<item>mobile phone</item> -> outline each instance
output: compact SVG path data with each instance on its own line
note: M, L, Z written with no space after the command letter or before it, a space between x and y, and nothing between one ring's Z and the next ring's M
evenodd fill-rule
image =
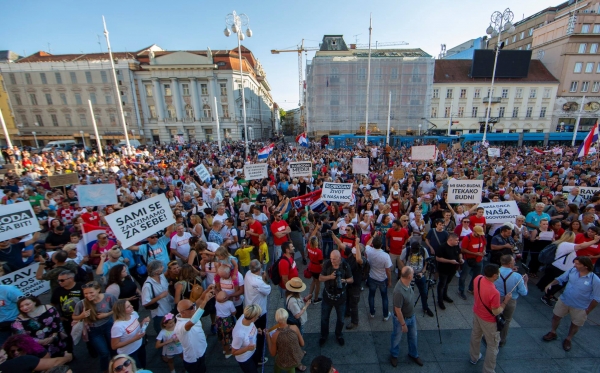
M145 333L147 328L149 324L149 322L145 322L142 326L141 331L141 333Z

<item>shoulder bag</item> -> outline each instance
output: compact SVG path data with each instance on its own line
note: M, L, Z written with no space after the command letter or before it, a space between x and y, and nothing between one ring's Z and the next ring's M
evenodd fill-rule
M483 277L480 277L478 283L478 293L482 304L491 315L495 317L496 321L497 329L498 332L502 331L505 327L506 321L502 313L498 314L499 315L494 315L490 308L487 307L484 303L481 296L481 286L480 288L481 281Z

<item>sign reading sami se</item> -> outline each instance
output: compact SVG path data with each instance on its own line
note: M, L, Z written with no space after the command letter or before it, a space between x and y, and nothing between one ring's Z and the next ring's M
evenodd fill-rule
M26 235L40 230L40 226L35 214L29 202L23 202L19 203L0 206L0 241L8 240L12 238Z
M308 161L303 161L305 162L290 162L289 167L290 177L308 176L308 177L312 176L312 162Z
M4 276L0 277L0 285L10 285L15 286L26 295L33 295L37 296L50 290L49 281L37 280L36 275L37 270L40 263L35 262L28 266L10 273Z
M448 181L448 198L447 202L452 203L481 203L481 195L483 183L483 180L462 180L452 179Z
M352 183L338 183L324 182L322 189L321 199L325 201L344 202L352 202Z
M519 210L515 201L506 201L504 202L500 202L482 203L478 206L484 208L484 214L487 223L492 224L509 222L513 223L516 221L516 217L521 214Z
M246 180L253 180L266 178L268 175L268 164L248 164L244 165L244 174Z
M200 179L203 181L209 180L211 176L210 175L210 174L206 168L203 164L200 164L194 168Z
M160 230L165 228L175 223L167 198L164 194L160 195L133 205L112 214L106 216L105 218L116 237L121 243L124 248L130 247L139 241L144 239Z

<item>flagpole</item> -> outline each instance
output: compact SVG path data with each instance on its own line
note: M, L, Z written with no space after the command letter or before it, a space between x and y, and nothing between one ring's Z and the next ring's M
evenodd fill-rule
M574 147L575 146L576 138L579 126L581 115L582 113L585 100L585 94L582 99L582 101L578 115L575 126L572 142L572 147Z
M391 91L389 91L388 108L387 128L386 145L389 145L390 128L391 112Z
M369 104L369 98L370 80L370 76L371 54L371 47L372 25L372 18L370 14L369 38L369 49L368 58L367 75L366 98L366 108L365 113L366 111L365 128L365 149L367 149L368 143L368 126Z

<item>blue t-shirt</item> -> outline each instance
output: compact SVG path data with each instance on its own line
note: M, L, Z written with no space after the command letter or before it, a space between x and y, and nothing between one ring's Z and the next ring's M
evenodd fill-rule
M17 300L24 295L16 286L12 285L0 285L0 322L10 321L14 321L19 314L19 310L17 306Z
M134 254L132 251L128 250L122 250L122 257L129 260L129 262L127 265L129 269L130 269L134 268L136 264L135 263Z
M122 264L124 264L125 265L123 256L122 258L121 256L116 262L105 261L103 265L103 276L108 276L109 271L114 267L117 265ZM128 272L129 274L129 272L126 266L127 273Z
M170 260L169 255L168 246L170 242L170 238L164 235L158 239L156 245L144 244L140 245L137 254L142 257L146 264L153 260L159 260L163 262L164 266L163 272L166 272L167 267Z

